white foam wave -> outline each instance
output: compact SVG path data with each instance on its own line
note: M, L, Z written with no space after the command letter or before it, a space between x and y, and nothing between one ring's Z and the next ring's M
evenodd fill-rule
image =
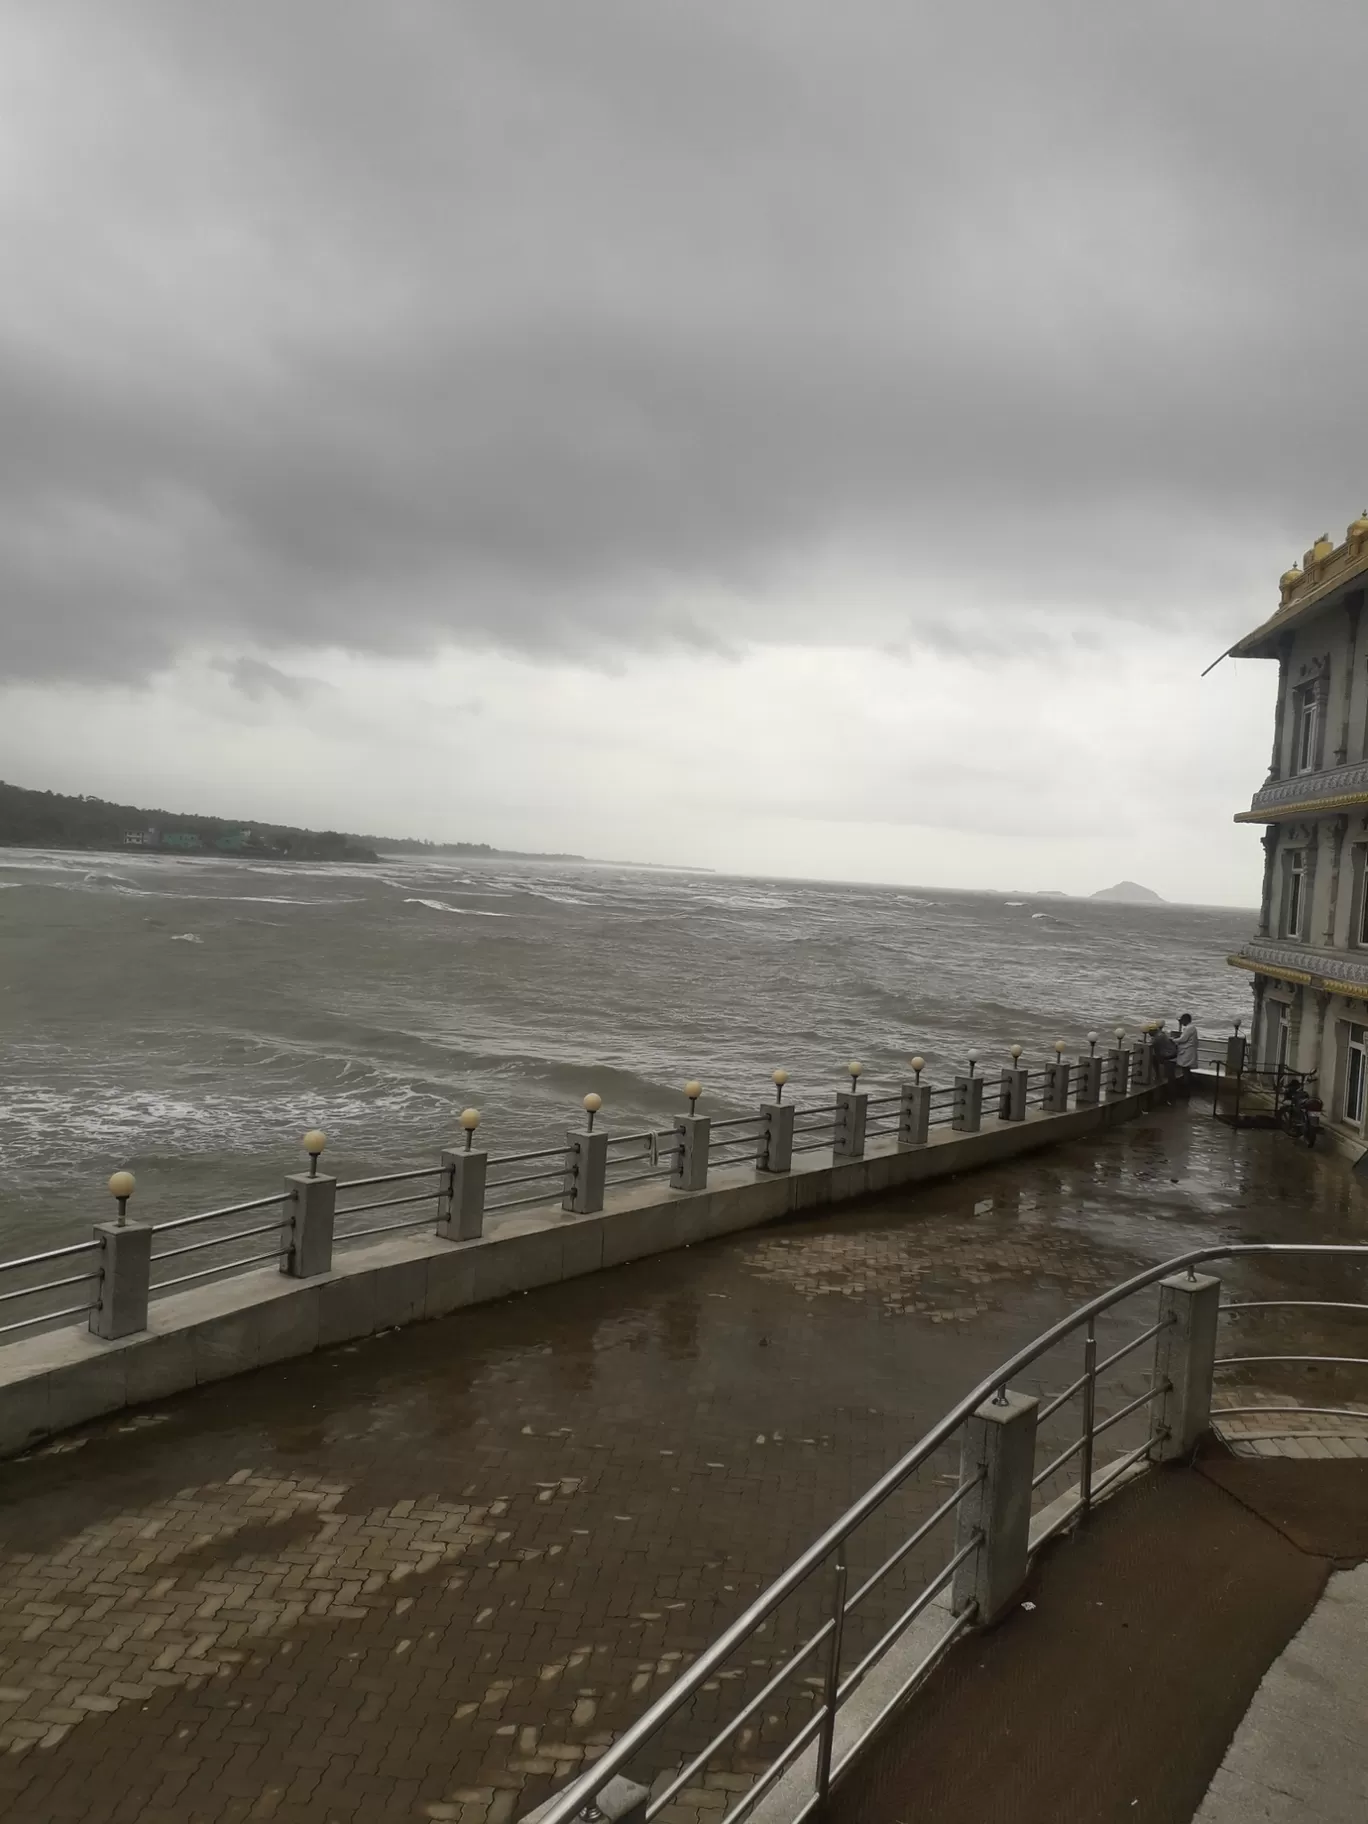
M434 910L456 915L492 918L501 918L510 916L506 913L468 908L455 907L441 901L423 898L409 897L402 903L419 905Z
M730 894L704 893L690 896L694 903L713 906L728 910L790 910L791 901L773 895L737 893Z
M383 1147L397 1132L412 1136L415 1149L440 1127L450 1103L417 1086L380 1080L373 1070L363 1069L359 1081L308 1086L285 1081L278 1069L269 1071L266 1088L255 1094L244 1091L229 1072L213 1094L197 1100L158 1086L127 1087L100 1081L83 1072L77 1080L61 1083L27 1080L6 1082L0 1109L0 1149L8 1164L39 1182L65 1187L70 1183L73 1159L119 1160L145 1154L172 1154L192 1158L226 1151L245 1173L255 1170L262 1154L293 1147L295 1135L314 1124L347 1136L354 1145ZM63 1136L61 1153L54 1153L53 1133Z
M202 944L204 940L201 936L193 933L184 933L180 934L173 934L171 941L198 944Z
M500 880L496 883L512 892L554 903L577 906L589 905L594 902L586 898L564 893L558 893L542 887L534 887L518 882Z

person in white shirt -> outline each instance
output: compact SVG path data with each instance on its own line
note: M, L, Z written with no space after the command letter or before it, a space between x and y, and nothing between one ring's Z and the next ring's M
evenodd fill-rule
M1199 1034L1191 1013L1184 1013L1179 1019L1176 1037L1176 1049L1175 1062L1179 1087L1182 1093L1190 1094L1192 1074L1198 1064Z

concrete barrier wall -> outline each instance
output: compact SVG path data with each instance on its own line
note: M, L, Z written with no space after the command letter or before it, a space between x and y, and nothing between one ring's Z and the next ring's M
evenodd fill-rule
M555 1204L488 1222L484 1237L461 1243L411 1233L338 1253L330 1273L302 1282L267 1268L152 1301L148 1330L110 1342L81 1329L56 1330L0 1349L0 1456L12 1455L52 1434L112 1412L322 1348L805 1212L991 1165L1131 1118L1164 1097L1164 1090L1146 1089L1109 1103L1052 1116L1034 1112L1023 1122L988 1121L975 1135L939 1129L923 1147L899 1150L894 1140L877 1141L862 1159L823 1164L824 1154L805 1155L790 1173L769 1177L746 1167L717 1170L706 1191L684 1193L649 1184L610 1194L601 1214L565 1216Z

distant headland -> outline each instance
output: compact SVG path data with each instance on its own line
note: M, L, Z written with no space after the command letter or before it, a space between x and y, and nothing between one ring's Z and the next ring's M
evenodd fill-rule
M392 838L166 811L120 804L89 796L71 796L24 788L0 781L0 845L89 850L132 850L178 854L212 854L242 858L378 863L384 854L499 860L582 861L584 857L499 849L483 843L438 843L412 838Z

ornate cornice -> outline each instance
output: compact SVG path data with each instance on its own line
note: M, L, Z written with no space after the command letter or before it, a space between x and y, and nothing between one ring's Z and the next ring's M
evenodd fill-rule
M1236 814L1236 822L1276 822L1303 815L1319 816L1330 812L1368 804L1368 759L1313 773L1267 783L1254 796L1249 810Z
M1339 951L1321 950L1256 938L1250 940L1240 951L1228 957L1229 964L1263 976L1309 986L1322 992L1368 1001L1368 953L1356 954Z
M1344 587L1363 578L1368 569L1368 515L1361 515L1348 528L1344 543L1336 547L1326 535L1316 540L1300 566L1293 565L1280 579L1280 605L1273 615L1228 650L1236 656L1274 656L1279 636L1307 618L1312 610L1330 600Z

